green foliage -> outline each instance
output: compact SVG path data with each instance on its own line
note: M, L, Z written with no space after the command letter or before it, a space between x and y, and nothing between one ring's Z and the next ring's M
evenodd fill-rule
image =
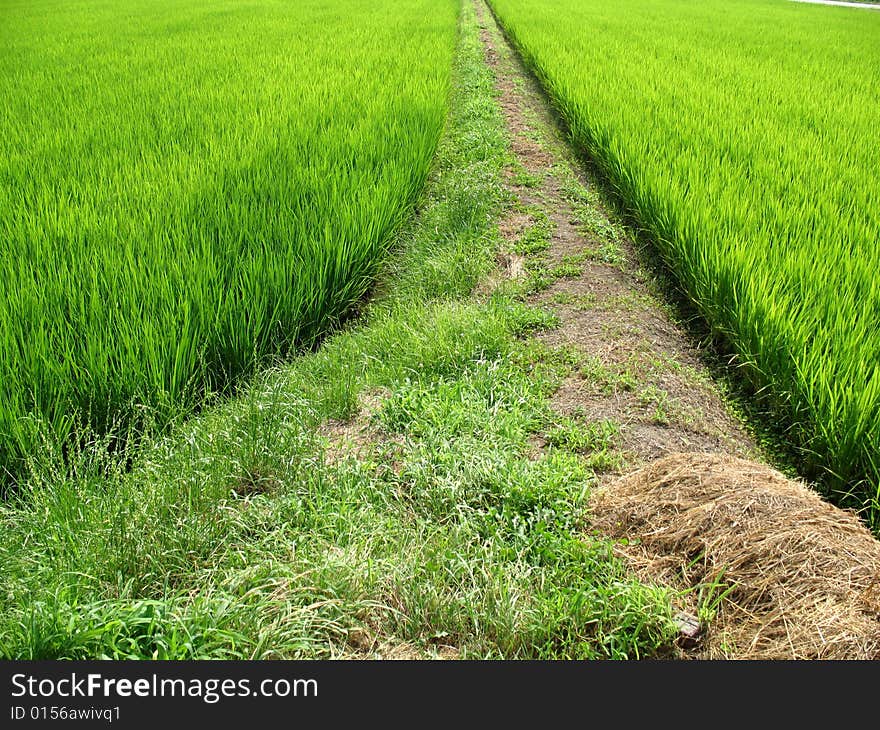
M738 352L741 371L800 451L804 475L819 478L848 505L868 508L880 482L880 180L880 152L873 113L880 88L880 14L769 0L709 0L699 3L632 0L490 0L492 7L562 111L576 141L598 161L622 199L655 240L657 249L714 331ZM606 243L602 257L615 258L615 231L585 219L583 227Z
M338 322L366 291L389 244L422 187L444 122L457 12L456 0L399 0L366 4L357 0L237 3L226 0L191 2L128 0L113 2L5 2L0 13L0 235L0 467L16 474L44 431L62 439L83 423L105 432L119 421L165 420L193 407L206 392L225 392L236 379L297 347L311 345Z
M572 418L559 420L544 436L549 444L572 451L587 454L596 451L608 450L612 445L612 441L619 431L619 426L612 421L604 420L583 424Z
M525 255L534 254L547 250L550 246L550 242L554 228L554 224L545 213L541 212L540 216L534 215L535 222L524 230L512 247L514 251Z

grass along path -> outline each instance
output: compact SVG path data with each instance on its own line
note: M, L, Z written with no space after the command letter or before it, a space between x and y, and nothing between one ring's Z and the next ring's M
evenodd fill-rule
M492 271L499 242L496 221L502 206L516 204L503 193L502 170L517 159L509 150L471 4L464 2L453 85L452 109L417 219L399 242L397 258L386 274L387 291L378 293L357 325L329 339L320 350L258 380L245 395L204 413L126 461L97 443L67 468L45 453L13 500L0 507L0 656L21 658L82 657L291 657L631 658L671 653L677 634L668 590L639 583L614 556L610 542L582 537L584 507L599 468L584 446L594 427L560 421L548 399L577 366L570 352L529 336L558 323L552 311L528 305L520 281L471 292Z

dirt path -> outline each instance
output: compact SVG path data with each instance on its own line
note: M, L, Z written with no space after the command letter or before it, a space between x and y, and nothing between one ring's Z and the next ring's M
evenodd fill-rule
M499 99L509 133L514 158L508 168L508 186L515 203L500 227L510 249L508 269L524 269L548 286L529 295L530 303L553 310L561 325L541 336L546 345L570 349L581 364L575 375L568 377L554 397L552 406L561 417L599 425L604 432L612 434L613 455L607 461L609 477L674 451L701 451L755 457L755 444L729 410L698 351L658 296L653 280L640 265L633 240L614 218L563 136L543 93L509 46L483 0L476 0L487 62L495 70ZM517 253L543 247L547 247L522 259Z

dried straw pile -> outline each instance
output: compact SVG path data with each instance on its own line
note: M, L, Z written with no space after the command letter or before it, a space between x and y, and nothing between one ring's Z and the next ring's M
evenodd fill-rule
M683 600L688 611L703 617L703 635L689 657L761 659L784 658L863 659L880 657L880 544L853 514L829 505L810 489L767 467L736 458L712 454L673 454L616 481L592 500L592 526L600 532L629 541L617 548L644 578L690 591ZM706 610L715 608L713 618L706 620Z

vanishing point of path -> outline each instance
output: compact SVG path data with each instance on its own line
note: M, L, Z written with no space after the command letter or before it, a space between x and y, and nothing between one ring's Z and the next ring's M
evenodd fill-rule
M615 539L615 550L643 581L673 588L681 658L797 659L860 659L880 657L880 599L874 595L880 568L880 545L852 513L833 507L802 483L787 479L766 465L768 459L744 427L696 344L664 301L663 288L650 273L650 252L641 257L637 241L615 217L599 186L571 148L542 91L504 38L484 0L475 0L486 60L495 73L497 96L509 135L511 158L506 171L509 205L499 226L507 250L499 258L502 276L527 281L528 302L554 312L559 325L538 335L544 344L577 365L550 400L557 421L578 424L588 432L587 459L597 476L590 498L588 528ZM556 445L551 432L532 439L536 456Z

